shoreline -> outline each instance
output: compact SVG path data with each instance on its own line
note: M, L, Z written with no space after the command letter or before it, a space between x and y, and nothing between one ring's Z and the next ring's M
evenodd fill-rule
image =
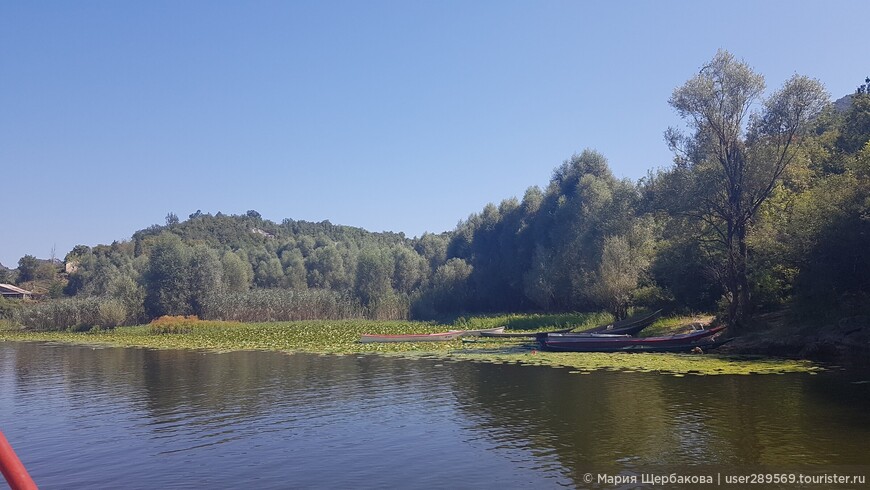
M235 324L223 322L202 322L181 333L154 334L148 326L122 327L109 331L87 332L37 332L0 330L0 342L33 341L95 346L198 350L216 352L255 350L328 355L358 355L373 354L414 358L439 358L500 364L511 363L526 366L541 366L572 369L571 373L586 374L598 371L655 373L675 376L736 375L798 373L815 374L826 369L811 361L768 357L724 355L720 352L705 354L609 353L569 353L540 351L532 342L481 341L478 337L473 343L460 341L379 344L358 342L361 333L407 333L425 331L434 332L444 330L447 326L409 322L365 322L283 322L260 324Z
M719 352L725 354L767 356L825 362L843 362L864 364L870 366L870 326L843 326L813 332L787 331L777 328L759 332L752 332L736 338L731 342L721 347Z

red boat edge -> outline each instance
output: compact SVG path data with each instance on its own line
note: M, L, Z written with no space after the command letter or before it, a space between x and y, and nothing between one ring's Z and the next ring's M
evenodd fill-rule
M1 472L12 490L38 490L37 486L30 476L26 469L1 431L0 432L0 474Z

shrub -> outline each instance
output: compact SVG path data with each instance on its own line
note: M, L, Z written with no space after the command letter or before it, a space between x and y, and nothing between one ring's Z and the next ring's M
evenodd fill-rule
M112 328L124 324L128 317L127 309L123 303L114 299L109 299L100 303L98 307L98 320L97 325L103 328Z
M95 326L103 328L111 328L122 325L126 320L127 314L123 304L113 299L91 297L89 298L79 298L52 300L25 305L13 312L13 321L17 324L38 330L87 330Z
M0 319L8 319L12 318L15 310L21 307L21 301L15 301L0 297Z
M165 315L155 319L149 325L150 333L155 335L188 333L192 331L193 327L197 324L201 322L199 318L193 315L185 316L182 315L172 316Z

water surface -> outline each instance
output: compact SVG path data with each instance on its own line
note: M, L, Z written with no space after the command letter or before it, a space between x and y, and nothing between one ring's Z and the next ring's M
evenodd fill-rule
M832 467L867 468L870 463L870 386L861 376L839 373L754 376L676 377L645 373L598 372L587 375L571 374L568 369L366 356L325 356L256 352L212 353L5 342L0 345L0 426L41 488L239 488L547 488L586 487L585 473L627 474L675 468L736 468L813 469Z

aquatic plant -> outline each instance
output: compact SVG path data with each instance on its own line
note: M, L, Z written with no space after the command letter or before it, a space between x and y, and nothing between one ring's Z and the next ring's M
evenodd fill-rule
M425 322L356 320L279 322L273 323L249 323L206 321L188 317L171 317L152 324L81 333L54 331L37 332L14 330L0 330L0 341L43 341L168 349L198 349L215 351L262 350L327 354L376 354L415 358L426 357L478 362L511 363L567 368L581 373L601 370L663 373L684 375L763 374L790 372L817 372L821 367L808 362L771 359L728 358L714 355L654 354L553 353L538 351L535 343L524 340L476 339L439 342L400 343L359 343L362 333L385 334L432 333L448 330L448 326ZM470 324L479 325L493 320L471 319Z

